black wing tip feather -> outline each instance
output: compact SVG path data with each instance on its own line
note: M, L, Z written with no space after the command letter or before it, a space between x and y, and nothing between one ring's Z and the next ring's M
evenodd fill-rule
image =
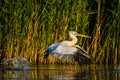
M90 64L91 62L91 57L89 58L79 53L73 54L66 54L54 53L53 56L60 59L73 60L77 62L79 62L77 63L81 65L82 64Z
M43 58L45 59L49 56L49 52L47 51L45 51L44 54Z
M90 64L92 61L92 59L90 55L89 54L88 55L86 51L81 48L77 47L77 51L75 55L74 53L74 59L77 63L78 61L78 64Z
M80 54L76 53L74 56L74 60L77 62L79 62L77 63L81 65L82 64L89 64L91 62L90 58L88 58Z

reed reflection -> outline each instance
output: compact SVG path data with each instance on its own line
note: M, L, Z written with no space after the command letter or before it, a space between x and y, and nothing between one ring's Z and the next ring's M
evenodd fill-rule
M74 65L42 65L38 66L32 67L31 68L30 70L1 70L0 73L0 78L5 79L27 80L31 80L35 79L40 80L119 80L120 78L120 69L114 69L114 67L105 66L95 65L86 65L82 66Z
M120 78L119 76L120 74L117 69L107 68L102 66L97 66L93 65L89 66L76 67L75 69L75 65L73 69L73 66L65 67L59 68L61 67L55 67L55 65L53 69L52 67L48 69L49 68L45 69L41 69L37 70L37 79L39 76L39 79L46 80L46 79L55 80L101 80L99 79L106 80L115 80Z

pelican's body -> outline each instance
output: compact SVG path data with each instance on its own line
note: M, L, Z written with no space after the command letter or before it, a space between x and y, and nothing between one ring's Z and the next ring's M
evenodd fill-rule
M87 52L83 50L80 46L74 44L78 43L77 42L77 37L75 36L89 37L89 36L82 35L77 33L78 32L73 31L69 31L69 35L72 39L72 41L64 41L53 44L46 49L44 56L44 58L47 58L49 54L50 54L55 57L61 59L65 59L77 61L80 65L82 63L86 63L90 62L90 57L87 53Z

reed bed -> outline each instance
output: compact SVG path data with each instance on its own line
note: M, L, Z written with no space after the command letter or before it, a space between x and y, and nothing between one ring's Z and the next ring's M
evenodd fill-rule
M47 47L53 43L63 40L67 39L70 40L68 36L68 31L73 30L79 32L83 34L89 35L93 38L90 39L78 38L79 39L77 44L81 46L86 50L88 51L91 56L95 59L96 63L114 63L114 64L118 63L118 59L120 56L120 15L120 0L116 1L109 1L109 5L106 1L99 0L90 2L86 0L42 0L10 0L1 0L0 3L1 8L0 9L1 10L0 15L0 59L1 61L16 56L21 56L27 58L31 63L35 64L42 63L46 64L47 63L57 63L61 64L72 63L77 64L74 62L70 62L66 60L62 61L58 59L56 59L50 56L47 60L43 60L43 52ZM117 4L118 5L113 5L113 4Z

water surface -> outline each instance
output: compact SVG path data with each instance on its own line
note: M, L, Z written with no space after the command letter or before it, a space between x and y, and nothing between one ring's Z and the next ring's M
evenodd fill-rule
M52 65L54 64L44 65L42 64L38 66L32 66L31 69L27 70L23 70L15 69L14 70L8 69L4 69L2 66L0 69L0 80L4 80L2 79L8 80L12 80L10 79L15 80L120 80L120 70L118 66L117 65L111 66L97 65L91 64L93 65L85 65L81 66L75 65L71 64L73 65Z

